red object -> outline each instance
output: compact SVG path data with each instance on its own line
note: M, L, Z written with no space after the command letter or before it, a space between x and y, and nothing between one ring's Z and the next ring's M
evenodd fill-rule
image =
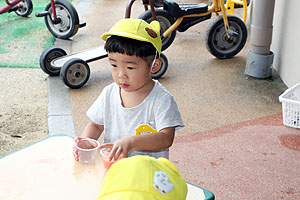
M119 157L117 160L111 160L110 162L109 157L110 151L108 149L104 148L103 150L102 148L100 152L101 154L104 166L106 170L110 170L109 169L112 165L113 164L120 160L120 159L124 157L120 156Z

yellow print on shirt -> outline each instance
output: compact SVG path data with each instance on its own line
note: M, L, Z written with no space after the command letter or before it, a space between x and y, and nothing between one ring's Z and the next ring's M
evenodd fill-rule
M145 124L143 124L139 126L136 130L136 135L142 135L151 133L155 133L158 131L154 129L149 125Z

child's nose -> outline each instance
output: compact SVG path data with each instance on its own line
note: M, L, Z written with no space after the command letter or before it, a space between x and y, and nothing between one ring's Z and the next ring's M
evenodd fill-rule
M126 77L126 71L121 69L120 68L118 75L119 78L122 78Z

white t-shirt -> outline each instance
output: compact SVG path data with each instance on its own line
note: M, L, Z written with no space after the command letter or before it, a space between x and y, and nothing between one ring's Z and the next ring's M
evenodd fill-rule
M158 132L163 129L169 127L176 127L177 130L185 126L173 96L155 79L155 84L152 90L143 101L143 102L135 107L129 108L123 107L120 96L120 88L115 82L105 87L99 96L86 113L89 118L95 123L99 125L104 125L104 143L112 143L122 138L134 135L148 134ZM165 149L160 151L146 151L134 149L129 154L129 156L138 155L148 155L156 158L161 157L169 158L169 150Z

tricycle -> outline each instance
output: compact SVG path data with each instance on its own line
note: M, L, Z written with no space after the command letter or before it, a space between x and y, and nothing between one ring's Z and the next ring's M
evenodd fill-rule
M13 12L15 12L18 16L27 17L32 13L33 9L33 4L31 0L16 0L8 1L10 0L5 0L6 3L7 4L0 8L0 14L8 13Z
M79 28L86 26L86 22L81 22L79 21L79 17L77 12L73 5L67 0L52 0L46 6L44 11L39 12L35 13L36 17L44 17L45 23L48 29L54 37L61 39L68 39L73 36L77 33Z

